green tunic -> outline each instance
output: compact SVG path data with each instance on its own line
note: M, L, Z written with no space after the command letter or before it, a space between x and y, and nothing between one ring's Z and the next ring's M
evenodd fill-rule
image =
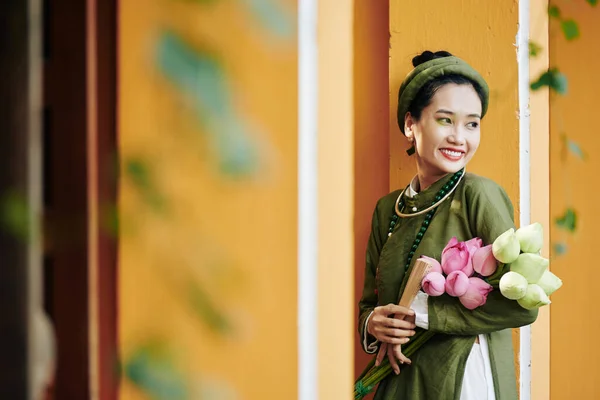
M466 362L478 334L487 334L496 400L514 400L518 398L514 365L511 329L533 323L537 316L537 311L526 311L515 302L504 298L497 289L489 294L486 305L471 311L463 307L458 299L445 295L428 299L429 330L438 333L411 357L412 366L401 367L400 375L391 375L380 384L375 395L375 400L459 400ZM440 205L417 251L412 263L422 254L441 260L441 251L454 235L461 241L477 237L483 240L484 245L490 244L502 233L514 226L513 208L509 198L501 187L489 179L467 173L449 198ZM399 290L404 276L404 266L410 249L426 215L400 219L391 237L387 237L390 219L394 212L394 204L401 191L394 191L378 201L372 220L372 230L367 249L365 280L362 298L359 304L359 330L361 337L366 319L375 306L398 302L401 294ZM441 187L450 179L451 175L447 175L413 198L406 198L406 211L416 207L420 210L430 205Z

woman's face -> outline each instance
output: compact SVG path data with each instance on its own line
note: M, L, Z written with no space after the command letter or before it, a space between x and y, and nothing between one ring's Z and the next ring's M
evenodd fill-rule
M474 88L470 85L446 84L438 89L427 107L423 109L419 121L415 121L408 112L405 119L405 131L408 138L413 140L415 146L420 175L434 177L456 172L465 166L475 154L480 142L480 122L482 110L481 101Z

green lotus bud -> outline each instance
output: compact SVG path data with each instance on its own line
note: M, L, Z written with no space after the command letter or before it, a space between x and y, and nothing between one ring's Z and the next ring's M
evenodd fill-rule
M516 236L519 241L521 251L525 253L539 253L543 245L543 226L539 223L534 223L527 226L521 228L516 231Z
M520 245L515 233L514 229L512 228L500 235L494 242L492 248L493 254L496 259L501 262L505 264L509 264L513 262L519 256L520 250Z
M549 264L548 260L536 254L524 253L519 255L515 261L510 266L510 270L518 273L527 279L528 283L533 284L538 282L547 269Z
M562 280L554 274L548 270L546 270L540 279L536 284L541 287L548 296L549 296L554 292L559 289L562 285Z
M529 284L527 290L526 295L522 298L517 301L520 306L526 309L531 310L536 309L551 303L550 300L542 288L536 284Z
M523 298L527 292L528 284L527 280L520 274L515 272L509 271L502 276L499 283L499 288L503 296L509 299L513 300L517 300Z

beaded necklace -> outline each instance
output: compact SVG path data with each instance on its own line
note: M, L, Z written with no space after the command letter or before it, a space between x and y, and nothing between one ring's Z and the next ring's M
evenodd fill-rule
M451 193L455 190L464 174L464 168L455 173L449 181L440 189L430 207L433 207L427 213L419 231L417 234L410 251L404 268L405 272L409 269L411 262L420 243L426 232L437 209L441 203L448 198ZM388 231L388 238L392 235L393 231L399 220L398 211L391 218L390 225ZM404 209L405 203L403 193L407 190L406 189L400 194L398 202L394 205L401 213ZM414 216L422 214L420 213L415 213ZM403 216L407 215L399 213Z

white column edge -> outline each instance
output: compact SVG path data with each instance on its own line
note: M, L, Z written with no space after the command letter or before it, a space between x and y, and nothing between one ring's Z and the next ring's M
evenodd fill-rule
M317 300L318 290L318 183L318 141L317 137L318 121L318 67L317 22L318 11L317 0L303 0L299 2L298 19L298 107L298 263L298 400L318 400L318 330L317 326L318 316Z
M530 224L531 212L531 188L530 181L531 177L530 152L530 114L529 101L530 93L529 52L530 0L519 0L519 21L517 39L519 114L519 187L520 225L524 226ZM520 400L531 400L531 325L520 328L519 368L520 372Z

